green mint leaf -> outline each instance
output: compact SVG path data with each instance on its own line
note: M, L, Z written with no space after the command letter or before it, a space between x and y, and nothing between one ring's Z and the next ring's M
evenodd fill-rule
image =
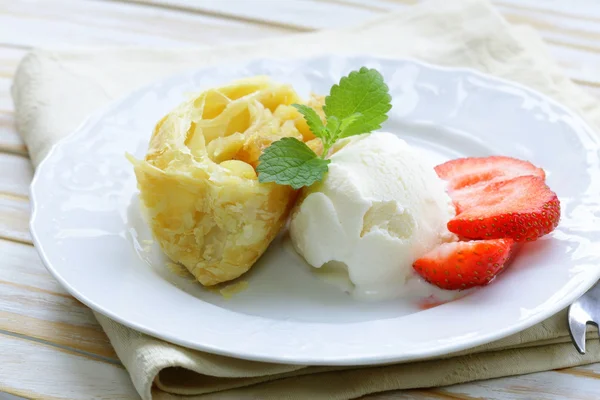
M334 116L331 116L327 118L327 126L326 128L328 131L330 139L333 145L333 143L339 134L340 122L338 118Z
M358 71L354 71L340 80L339 84L333 86L325 100L324 112L328 118L335 116L341 121L356 113L361 113L362 117L358 118L345 129L344 137L370 132L380 128L382 123L387 120L387 113L391 108L391 97L388 92L388 88L384 81L383 76L376 70L363 67Z
M257 169L259 182L274 182L281 185L288 185L295 189L310 185L323 179L330 161L325 158L336 141L342 138L370 132L380 128L382 123L387 119L387 113L391 108L391 97L381 74L375 70L362 67L359 71L355 71L340 80L339 84L333 86L325 100L324 110L326 117L326 126L315 110L308 106L299 104L292 104L303 116L314 135L322 140L323 152L321 158L304 143L294 138L284 138L271 144L260 157Z
M285 137L273 143L267 148L263 152L259 159L259 164L257 168L259 182L263 183L268 182L274 182L281 185L289 185L294 189L298 189L304 186L309 186L315 182L322 180L328 169L328 165L330 161L320 158L304 143L294 138L289 137Z
M322 121L319 116L314 109L306 105L296 104L292 104L304 117L310 129L315 136L324 140L326 139L327 135L327 131Z
M348 137L353 135L347 133L353 131L352 126L358 120L364 116L362 114L357 112L343 119L339 127L339 132L336 137L343 138Z

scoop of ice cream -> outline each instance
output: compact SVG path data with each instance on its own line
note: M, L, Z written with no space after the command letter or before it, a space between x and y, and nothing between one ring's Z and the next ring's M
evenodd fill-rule
M323 267L346 268L356 297L381 299L395 297L402 294L407 279L413 275L412 263L439 244L454 240L455 236L447 230L446 224L455 214L455 208L445 190L445 184L436 174L432 165L416 150L392 133L378 132L348 139L346 144L331 156L328 172L324 180L306 189L293 214L290 225L290 233L295 249L312 266L318 268Z

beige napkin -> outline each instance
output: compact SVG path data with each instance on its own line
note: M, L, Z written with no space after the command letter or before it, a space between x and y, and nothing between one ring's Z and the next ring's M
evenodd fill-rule
M25 57L16 74L13 90L18 128L28 146L32 160L37 165L54 143L77 127L89 113L135 87L174 72L218 63L260 57L296 57L327 53L365 53L390 57L413 57L440 64L469 67L519 82L545 93L580 113L594 126L600 127L600 107L596 100L564 77L547 54L543 44L535 32L523 27L511 27L483 0L437 1L422 4L353 29L296 35L263 42L216 48L172 49L126 49L36 50ZM379 367L344 369L282 365L245 361L188 350L136 332L98 314L98 318L143 399L176 399L188 394L189 398L216 399L232 398L289 399L345 399L385 390L430 387L572 366L600 361L600 344L596 335L588 337L588 352L584 357L578 354L570 342L564 311L547 321L506 339L442 359Z

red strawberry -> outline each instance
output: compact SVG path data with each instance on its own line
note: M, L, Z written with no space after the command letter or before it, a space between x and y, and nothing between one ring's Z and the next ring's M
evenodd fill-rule
M520 176L532 175L545 179L545 174L543 170L526 161L504 156L491 156L489 157L482 157L462 158L449 161L435 167L436 172L440 177L448 182L448 187L449 191L453 191L465 189L501 180L511 179Z
M463 211L448 223L448 229L452 232L469 239L482 239L511 238L517 241L532 241L554 230L558 224L560 217L560 204L556 194L550 190L541 178L533 176L522 176L510 180L491 183L476 192L470 194L470 198L462 201Z
M515 243L512 239L496 239L492 240L485 240L445 243L437 247L414 262L413 267L417 273L430 283L443 289L452 290L470 288L476 286L482 286L487 284L504 269L505 264L509 259L513 250Z
M452 199L459 213L477 204L477 200L478 192L491 183L511 179L520 176L532 175L545 179L545 174L543 170L526 161L503 156L493 156L489 157L479 157L455 159L435 167L436 172L440 177L448 182L448 192Z

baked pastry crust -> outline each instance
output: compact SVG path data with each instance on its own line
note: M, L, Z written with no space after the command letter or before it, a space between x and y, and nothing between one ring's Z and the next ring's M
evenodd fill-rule
M155 128L144 160L130 159L134 166L141 200L153 233L165 254L171 259L184 265L201 284L208 286L235 279L248 270L266 250L285 222L296 198L296 192L289 187L269 183L259 184L255 170L260 153L273 142L283 137L294 137L308 142L316 150L320 144L311 133L302 117L290 104L303 102L291 86L276 83L265 77L255 77L234 82L228 85L203 92L184 102L159 121ZM322 98L313 97L308 103L317 106L322 103Z

